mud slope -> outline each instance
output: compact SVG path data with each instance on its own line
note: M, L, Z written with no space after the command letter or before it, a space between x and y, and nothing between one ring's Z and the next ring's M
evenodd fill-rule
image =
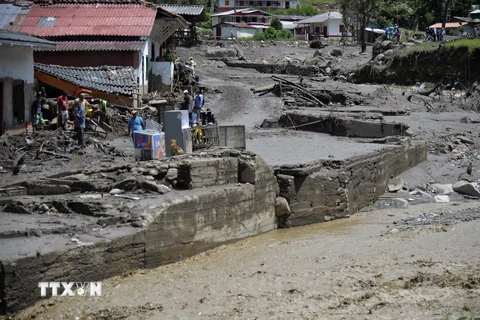
M436 82L440 81L453 84L457 81L464 83L471 83L480 79L480 50L478 49L471 51L466 47L446 47L442 45L435 46L429 45L429 49L420 47L400 49L395 50L394 54L381 59L377 57L357 70L354 76L354 81L358 83L377 83L407 85L412 85L418 82Z

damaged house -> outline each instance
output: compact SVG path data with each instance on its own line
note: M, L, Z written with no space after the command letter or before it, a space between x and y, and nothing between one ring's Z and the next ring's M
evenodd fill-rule
M13 31L0 29L0 135L4 133L7 127L28 121L31 121L32 115L31 106L35 95L34 86L34 67L33 50L37 48L43 48L54 49L56 43L42 39Z
M56 49L47 48L35 50L34 55L36 78L50 86L75 94L83 88L97 89L101 91L107 90L106 100L112 103L119 103L114 96L120 95L123 102L132 105L148 92L172 86L173 72L173 61L165 61L164 55L175 50L175 44L172 37L177 29L189 27L189 23L185 19L154 4L137 0L102 0L98 1L86 0L80 3L66 0L40 1L36 0L18 29L23 32L57 42ZM103 77L102 86L98 87L95 81L98 71L106 71L116 76ZM75 75L82 75L75 82L71 76ZM136 87L135 92L129 92L129 87ZM107 83L108 79L114 79L112 83Z

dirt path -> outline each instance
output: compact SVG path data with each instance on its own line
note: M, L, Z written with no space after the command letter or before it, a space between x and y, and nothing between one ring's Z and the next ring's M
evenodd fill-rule
M233 319L343 319L347 318L376 319L439 319L447 315L463 316L480 315L479 237L480 213L476 201L457 205L445 204L412 206L407 209L389 209L357 214L352 218L304 227L276 230L260 236L240 241L174 264L147 271L143 270L104 281L103 296L95 298L77 297L52 299L39 303L22 314L18 319L27 319L34 313L37 319L103 319L112 318L133 319ZM415 221L429 216L421 226L407 221L400 224L401 218ZM421 215L429 212L435 212L444 218L436 219L434 214Z

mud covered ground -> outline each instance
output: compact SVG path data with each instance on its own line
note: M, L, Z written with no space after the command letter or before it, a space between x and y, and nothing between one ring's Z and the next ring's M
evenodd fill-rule
M480 213L477 202L464 202L460 204L417 205L406 209L390 209L357 214L348 219L292 229L281 229L212 250L198 256L152 270L139 270L103 282L103 297L51 298L18 315L18 319L30 319L33 314L36 319L302 319L443 319L446 315L459 316L480 315L479 237ZM416 219L424 219L420 225Z
M445 316L480 316L479 279L480 212L478 200L466 200L461 197L449 203L430 203L358 213L348 219L300 228L276 230L254 238L246 239L158 269L135 271L104 281L103 298L59 298L44 301L18 315L19 320L34 317L41 319L232 319L440 319ZM305 86L318 86L331 89L359 91L365 100L364 106L375 111L408 111L403 116L385 116L385 121L406 123L412 127L413 139L426 141L429 147L429 160L403 174L407 188L434 182L455 183L463 175L469 163L473 164L472 181L480 179L479 132L478 124L460 122L464 117L479 118L477 114L464 111L454 98L440 110L429 111L425 104L406 100L412 88L365 84L358 85L330 79L323 82L311 81L306 77ZM321 144L321 135L283 130L267 130L259 128L265 118L276 118L283 113L282 99L271 94L260 96L252 94L250 88L272 84L271 74L261 74L253 69L227 68L223 62L206 59L204 45L188 49L179 47L178 52L183 58L194 57L201 83L222 93L206 92L206 107L212 108L221 124L243 124L247 130L247 149L258 151L266 157L278 153L278 146L271 143L286 139L296 145L297 151L287 150L289 162L302 163L305 159L300 145L312 141ZM316 51L299 42L297 46L290 44L247 44L225 43L226 47L235 46L248 60L274 62L281 61L287 56L293 59L310 59ZM358 55L358 47L341 47L343 54L339 65L345 73L370 59L372 55ZM353 154L368 150L368 145L350 143L348 152ZM319 147L318 154L311 150L310 158L329 156L329 151ZM332 106L332 112L341 112L342 106ZM299 76L281 75L296 82ZM329 46L321 50L326 54L335 47ZM127 144L125 138L119 138L122 146ZM334 154L335 146L333 142L328 144Z

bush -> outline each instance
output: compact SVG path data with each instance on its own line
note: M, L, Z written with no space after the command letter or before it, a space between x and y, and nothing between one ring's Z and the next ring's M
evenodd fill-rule
M283 26L281 22L278 18L274 17L276 18L273 18L270 24L271 27L278 31L282 30L283 28Z
M265 39L268 40L273 40L277 39L277 31L273 28L270 26L264 31Z
M253 36L253 40L259 41L261 40L265 40L265 35L262 31L261 33L254 34Z
M288 30L282 29L284 30L279 31L277 34L277 38L280 39L289 39L293 38L293 34Z

